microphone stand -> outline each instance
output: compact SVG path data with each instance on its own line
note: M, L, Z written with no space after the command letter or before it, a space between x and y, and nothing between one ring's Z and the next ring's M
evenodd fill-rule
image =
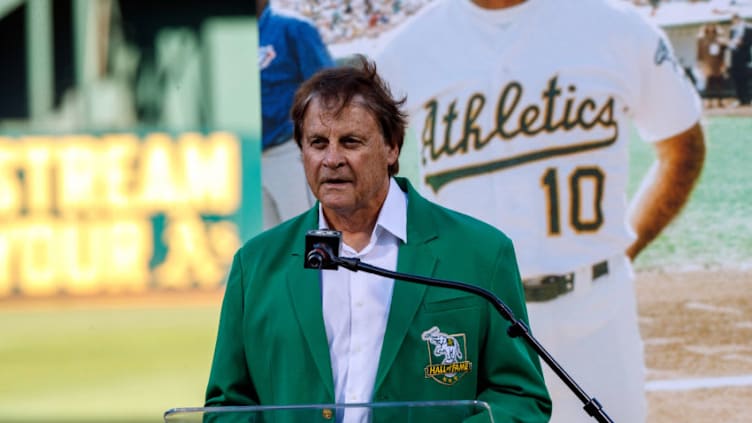
M597 399L589 396L559 364L537 339L533 337L525 323L515 317L513 313L505 303L492 292L481 287L461 282L444 280L407 274L388 270L365 263L356 258L338 257L332 250L331 245L338 251L338 244L333 244L326 239L322 242L315 238L313 242L308 242L305 267L320 269L335 269L340 265L352 271L363 271L392 279L438 287L459 290L480 296L492 303L499 314L512 325L506 331L511 338L522 337L535 351L538 355L578 398L584 405L583 409L600 423L613 423L612 419L608 416Z

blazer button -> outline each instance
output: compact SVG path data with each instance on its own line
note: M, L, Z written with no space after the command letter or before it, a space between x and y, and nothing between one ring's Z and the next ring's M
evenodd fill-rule
M327 420L331 420L333 417L333 411L331 410L332 409L326 408L322 410L322 417Z

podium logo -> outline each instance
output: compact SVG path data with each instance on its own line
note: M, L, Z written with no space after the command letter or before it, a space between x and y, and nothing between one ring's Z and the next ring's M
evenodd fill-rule
M444 385L452 385L459 381L463 376L472 370L472 362L466 360L467 355L466 344L466 335L462 333L458 334L448 334L441 332L437 325L423 332L421 337L426 343L428 351L429 363L424 369L425 377L434 379L437 382Z

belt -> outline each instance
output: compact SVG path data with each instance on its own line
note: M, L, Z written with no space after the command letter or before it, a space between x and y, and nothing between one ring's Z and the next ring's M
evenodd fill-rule
M547 275L523 280L526 302L546 302L554 299L573 290L575 282L575 272L562 275ZM593 265L591 269L592 271L592 281L609 273L608 262L604 260Z

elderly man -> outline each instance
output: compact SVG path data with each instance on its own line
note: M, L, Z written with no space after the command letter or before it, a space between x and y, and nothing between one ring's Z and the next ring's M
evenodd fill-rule
M483 299L453 290L401 282L360 272L303 269L305 236L309 229L331 229L343 232L342 256L355 257L373 265L402 272L475 283L496 293L525 322L526 311L512 242L498 230L476 220L428 202L404 179L396 178L405 129L405 116L371 63L364 60L358 66L327 69L316 74L299 88L293 106L294 136L301 149L307 181L318 202L312 209L252 239L237 252L228 280L206 400L206 406L359 403L392 401L481 400L490 403L496 421L548 422L551 407L536 355L519 339L510 339L505 332L508 325ZM345 422L390 420L394 416L361 408L342 408L332 417ZM455 345L461 353L449 356L434 344L443 341ZM449 416L433 416L431 422L457 421Z

